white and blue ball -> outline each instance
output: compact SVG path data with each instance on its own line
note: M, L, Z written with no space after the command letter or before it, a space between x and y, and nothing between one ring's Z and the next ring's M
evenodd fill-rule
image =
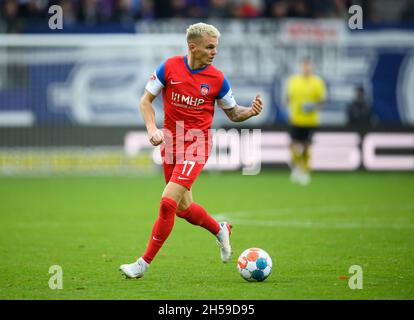
M237 267L239 272L243 279L252 282L259 282L263 281L271 274L272 270L272 260L267 252L259 248L249 248L242 253L239 257L237 263Z

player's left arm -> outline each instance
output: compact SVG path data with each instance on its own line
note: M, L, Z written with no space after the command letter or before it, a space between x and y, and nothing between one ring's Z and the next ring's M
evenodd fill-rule
M255 98L251 103L250 107L245 107L238 105L235 99L234 99L230 84L226 77L224 77L222 85L220 91L216 97L218 105L221 107L229 119L234 122L241 122L246 120L252 117L260 114L263 108L263 102L260 93L257 94Z
M241 122L246 120L254 116L256 116L260 114L263 108L263 102L260 94L258 93L255 98L252 102L250 106L251 107L246 107L240 106L236 104L233 108L227 109L223 109L229 119L234 122Z

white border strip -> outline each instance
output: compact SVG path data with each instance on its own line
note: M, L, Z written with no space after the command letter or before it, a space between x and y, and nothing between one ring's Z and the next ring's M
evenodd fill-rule
M31 126L34 124L35 120L34 114L30 111L0 111L0 125L1 127L22 126Z

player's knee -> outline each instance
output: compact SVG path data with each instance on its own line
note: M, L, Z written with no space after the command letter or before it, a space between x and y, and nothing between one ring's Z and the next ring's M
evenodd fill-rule
M162 195L163 199L165 197L173 200L178 204L181 202L184 197L184 195L187 190L186 188L182 186L175 183L169 182L165 188L163 193Z
M177 204L174 200L169 198L163 197L160 203L160 206L159 215L162 219L167 220L173 218L177 209Z

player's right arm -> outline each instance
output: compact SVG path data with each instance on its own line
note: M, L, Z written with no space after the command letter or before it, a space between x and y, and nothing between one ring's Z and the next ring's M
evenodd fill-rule
M164 141L164 136L162 131L157 128L155 120L155 112L151 102L157 97L145 89L144 93L140 101L140 109L147 129L149 140L152 145L156 146L160 144Z
M164 142L164 136L162 130L158 129L156 125L155 116L155 112L152 104L154 100L160 93L166 84L164 76L165 61L155 70L151 78L148 82L145 88L144 93L140 101L140 110L145 122L149 138L150 143L155 146L156 146Z

